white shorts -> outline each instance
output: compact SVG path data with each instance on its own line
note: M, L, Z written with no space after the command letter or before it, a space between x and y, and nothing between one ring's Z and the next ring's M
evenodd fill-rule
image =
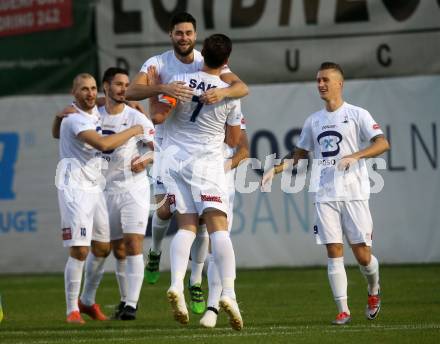
M103 192L97 192L95 193L76 190L65 190L58 190L58 200L61 217L61 223L63 243L63 247L84 246L90 246L92 240L103 242L109 242L110 238L108 212Z
M227 216L228 220L228 231L231 232L233 221L233 214L235 194L236 190L235 189L235 169L231 170L226 173L226 179L228 194L228 200L229 204Z
M149 217L150 199L150 192L149 188L142 188L120 193L106 193L107 206L109 211L110 233L111 240L117 240L123 238L123 234L136 234L145 235Z
M165 183L168 189L168 199L170 203L170 207L172 211L176 210L182 214L196 213L200 215L208 208L214 208L223 212L228 215L229 204L226 189L227 191L223 160L218 161L216 160L197 160L190 163L184 161L176 162L177 166L168 170L165 176Z
M372 238L373 224L368 204L368 200L358 200L354 201L340 201L315 203L316 215L316 222L314 228L315 239L317 244L342 243L344 234L350 244L355 244L364 243L368 246L372 246Z
M153 193L156 197L156 195L164 195L168 193L163 182L163 178L161 168L162 170L162 159L164 158L161 149L163 138L155 137L154 153L153 174Z

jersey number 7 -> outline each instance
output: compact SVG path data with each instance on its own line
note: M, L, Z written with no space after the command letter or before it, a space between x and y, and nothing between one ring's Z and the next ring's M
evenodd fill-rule
M191 122L195 122L197 117L199 114L204 104L201 102L200 101L200 97L194 95L192 98L192 102L196 102L197 103L196 107L191 116L190 120Z

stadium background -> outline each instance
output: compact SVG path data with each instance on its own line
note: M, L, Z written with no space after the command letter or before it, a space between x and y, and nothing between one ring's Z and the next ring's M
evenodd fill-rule
M18 1L0 1L0 272L59 272L63 270L67 252L61 245L58 208L54 183L58 154L57 143L49 133L54 113L70 102L72 97L68 94L72 79L78 72L89 72L99 79L103 70L112 65L127 67L133 77L148 57L170 48L166 26L173 11L186 10L198 19L198 49L206 36L218 32L226 33L234 42L230 66L250 87L250 95L243 100L243 111L247 118L252 156L261 160L264 166L266 155L275 152L280 158L293 146L306 116L322 107L313 81L318 65L326 59L341 63L346 73L345 97L348 102L367 108L381 125L393 147L385 156L386 168L379 171L385 181L381 193L372 195L371 205L375 227L375 253L382 263L423 263L440 262L440 242L438 196L440 192L438 132L439 128L440 62L440 0L386 1L300 0L152 1L131 0L95 1L64 0ZM233 238L239 267L257 267L325 265L324 251L315 245L312 233L313 214L312 197L306 190L296 193L285 193L280 190L278 177L271 193L237 193ZM258 170L247 173L247 183L259 182ZM164 268L170 266L165 253ZM355 262L349 253L348 262Z

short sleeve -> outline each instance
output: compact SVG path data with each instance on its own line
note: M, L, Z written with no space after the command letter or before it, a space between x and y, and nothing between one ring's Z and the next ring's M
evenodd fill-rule
M311 118L309 117L305 122L301 132L300 137L298 141L296 146L301 149L303 149L307 151L313 151L314 147L313 133L312 132Z
M140 72L147 73L148 71L148 67L153 66L155 66L158 74L160 74L161 64L157 56L154 56L145 61L140 70Z
M228 111L228 113L226 123L231 126L236 126L241 125L242 114L241 109L241 102L238 100L232 100L227 103Z
M136 124L141 125L143 128L144 132L142 136L142 140L145 142L152 142L154 139L155 131L153 123L141 113L138 113L137 116L136 120Z
M83 116L79 115L70 115L72 116L68 116L65 120L67 125L69 125L75 136L76 136L82 132L90 130L96 131L96 126L94 123Z
M361 141L365 142L369 142L370 140L376 136L384 134L380 127L380 125L376 122L368 111L364 110L359 113L359 119L360 135Z

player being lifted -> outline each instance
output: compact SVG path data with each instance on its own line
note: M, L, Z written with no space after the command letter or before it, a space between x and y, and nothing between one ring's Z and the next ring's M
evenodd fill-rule
M389 149L389 144L379 126L365 109L346 103L342 96L344 80L342 69L339 65L331 62L326 62L321 64L316 77L318 92L325 104L325 108L309 116L305 122L296 149L287 156L281 164L268 171L262 178L262 187L267 186L275 174L280 173L290 165L296 165L300 159L307 159L309 152L313 152L314 168L318 168L316 181L317 187L315 206L317 218L314 230L317 244L326 245L328 260L328 278L339 313L332 324L343 325L351 321L351 316L347 301L347 280L343 255L343 235L345 235L358 262L361 271L368 283L368 301L366 309L366 318L375 319L379 313L381 304L379 285L379 262L371 252L373 225L368 203L370 187L365 158L376 157ZM316 171L311 171L314 176Z
M227 188L224 165L223 146L226 126L228 132L226 143L233 148L239 143L241 133L240 127L242 115L239 101L229 99L210 105L205 105L198 99L207 89L227 87L229 86L219 78L223 66L227 63L232 47L230 39L224 35L217 34L209 37L204 41L202 52L204 59L204 65L201 72L175 75L172 80L180 80L194 90L195 95L191 102L180 102L166 122L163 149L167 150L171 147L176 147L177 151L173 157L167 156L164 177L169 193L170 204L177 210L178 231L172 241L170 249L171 267L171 285L167 293L176 320L183 324L188 323L189 319L184 297L184 278L188 262L191 246L195 238L200 215L206 224L210 240L212 252L221 279L221 290L220 306L228 314L232 328L241 330L243 323L236 299L234 284L235 278L235 255L229 234L227 217L228 209Z
M192 73L200 70L203 65L203 56L194 48L196 40L196 21L192 15L183 11L174 15L170 20L169 33L173 49L148 59L143 65L140 71L131 84L127 92L127 99L140 100L150 97L150 113L156 113L153 108L158 95L163 94L171 96L179 100L191 100L193 93L192 89L180 81L170 82L171 78L177 73ZM165 200L166 190L162 180L162 176L159 175L154 186L154 191L157 204L164 204L153 214L152 225L152 243L148 255L148 260L145 273L149 283L155 284L159 277L159 266L162 249L162 242L167 230L172 216L168 200ZM190 307L194 313L201 314L206 309L201 286L203 265L207 255L209 241L205 226L200 226L191 251L191 274L189 282L191 295ZM220 101L226 97L239 98L248 94L247 86L226 67L222 71L221 79L231 86L224 88L212 88L206 91L202 99L205 103L212 103ZM156 125L155 148L160 151L160 146L163 139L164 130L162 125ZM160 83L153 83L148 76L148 70L149 66L154 66L160 78ZM162 170L160 159L155 159L154 169L158 171ZM152 119L155 124L157 123L153 115Z

